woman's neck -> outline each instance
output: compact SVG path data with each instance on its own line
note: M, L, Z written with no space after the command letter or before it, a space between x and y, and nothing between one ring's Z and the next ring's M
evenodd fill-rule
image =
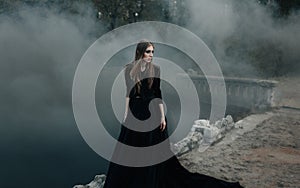
M147 63L143 62L141 64L141 71L144 72L146 68L146 64Z

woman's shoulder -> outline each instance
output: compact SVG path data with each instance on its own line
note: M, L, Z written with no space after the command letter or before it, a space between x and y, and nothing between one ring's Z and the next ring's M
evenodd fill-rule
M156 64L153 64L155 75L160 75L160 66Z
M123 66L126 68L134 66L133 65L133 63L131 62L128 63Z
M160 66L156 64L153 63L154 70L156 71L160 71Z
M133 63L129 63L125 65L124 68L127 72L128 71L132 69L133 65Z

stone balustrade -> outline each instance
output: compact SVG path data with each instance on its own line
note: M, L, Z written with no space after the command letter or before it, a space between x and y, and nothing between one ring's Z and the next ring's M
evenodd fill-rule
M265 110L269 108L274 106L274 90L278 82L270 80L250 79L243 78L223 77L214 77L212 76L206 77L202 75L192 74L189 75L195 86L198 92L199 96L200 103L206 103L211 104L211 93L217 94L222 91L221 88L225 84L227 100L227 106L232 106L237 108L241 108L248 109L253 112L254 111L258 111ZM188 91L191 86L187 80L187 75L178 74L177 82L179 85L177 86L183 87ZM207 83L209 78L210 85Z

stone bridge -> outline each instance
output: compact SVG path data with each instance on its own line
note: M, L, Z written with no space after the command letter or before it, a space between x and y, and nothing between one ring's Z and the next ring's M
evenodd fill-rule
M198 92L199 97L200 105L205 106L206 110L201 112L200 117L207 118L210 112L211 98L211 92L220 92L220 86L224 84L223 80L225 81L227 100L227 106L226 113L235 116L243 116L244 113L260 112L268 109L274 105L274 92L277 82L270 80L251 79L241 78L227 77L223 78L210 76L209 79L211 84L209 85L205 76L199 75L189 75L194 84ZM187 80L188 77L183 75L178 75L177 82L180 87L184 87L185 91L189 91L190 87L192 87Z

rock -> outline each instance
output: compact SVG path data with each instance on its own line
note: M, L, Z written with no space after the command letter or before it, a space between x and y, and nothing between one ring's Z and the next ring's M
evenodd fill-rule
M219 129L215 127L208 127L210 128L205 128L204 130L203 139L204 137L204 142L212 144L210 143L213 143L216 139L217 137L220 132L220 129Z
M210 126L209 121L210 120L199 119L201 120L195 120L194 123L196 125L209 127Z
M101 175L96 175L93 181L92 180L89 184L85 185L76 185L72 187L74 188L103 188L104 186L105 181L106 177L107 176L103 174Z
M171 148L174 153L176 153L176 155L181 155L199 146L202 141L202 133L200 132L201 130L193 126L191 130L185 138L173 145L172 146Z
M222 125L222 121L219 120L215 122L215 126L219 129L221 129L223 124Z
M209 120L199 119L201 120L195 120L193 125L190 131L186 137L172 146L172 151L178 156L179 156L192 150L198 147L198 151L204 152L210 145L222 139L227 131L229 131L235 127L235 125L233 121L233 118L229 115L226 116L226 117L221 120L216 121L214 124L210 124Z
M224 126L227 131L232 129L233 127L234 129L234 125L233 118L229 115L227 115L225 119L224 117L222 120L222 125L224 125L223 128Z

